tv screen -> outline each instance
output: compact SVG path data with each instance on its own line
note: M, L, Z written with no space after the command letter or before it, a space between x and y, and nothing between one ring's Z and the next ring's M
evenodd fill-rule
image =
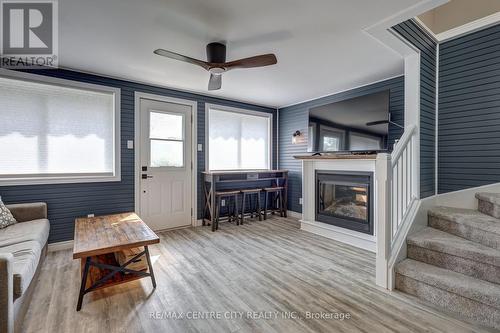
M380 92L311 108L309 112L308 147L308 152L330 152L388 150L388 141L389 99L390 93L388 90Z

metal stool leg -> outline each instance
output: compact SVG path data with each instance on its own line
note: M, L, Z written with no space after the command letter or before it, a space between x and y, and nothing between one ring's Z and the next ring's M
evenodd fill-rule
M239 223L240 225L244 223L245 205L246 196L245 193L242 193L241 198L241 207L239 217Z
M280 216L281 217L283 217L283 198L281 189L278 193L279 199Z
M287 218L287 207L285 205L285 196L288 194L283 190L281 190L281 201L282 205L283 217Z
M234 196L231 196L227 198L228 202L228 206L227 204L228 210L228 222L230 222L230 223L236 220L237 223L237 219L235 219L235 211L234 206L235 208Z
M249 202L250 212L250 218L253 218L254 216L255 208L253 197L254 193L251 193L248 198Z
M257 212L259 220L260 221L262 221L261 206L261 193L259 193L261 192L257 193Z
M212 224L212 231L214 232L216 229L218 224L219 214L219 209L220 199L221 198L217 197L215 199L215 208L214 206L215 215L214 213L215 217L214 221Z
M239 211L238 199L238 195L236 195L232 198L234 198L234 216L236 224L237 225L241 224L240 223L239 218Z
M265 194L265 198L264 213L264 220L267 220L267 216L268 200L268 196L269 192L266 191Z
M215 230L218 230L219 226L220 217L221 205L222 201L222 197L219 197L218 202L218 204L216 204L217 210L216 221Z

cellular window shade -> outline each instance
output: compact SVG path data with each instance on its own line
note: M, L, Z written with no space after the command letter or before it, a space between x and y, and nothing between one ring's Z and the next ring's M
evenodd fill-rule
M250 114L217 110L218 109L209 109L209 170L216 170L259 169L270 169L270 117Z
M17 175L60 175L73 174L78 175L87 174L112 175L114 171L115 124L114 93L100 92L0 77L0 161L0 176Z

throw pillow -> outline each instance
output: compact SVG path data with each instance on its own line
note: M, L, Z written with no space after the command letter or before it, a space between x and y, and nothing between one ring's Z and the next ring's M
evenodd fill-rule
M17 223L16 219L13 216L9 209L5 206L0 197L0 229L2 229L9 226L10 225Z

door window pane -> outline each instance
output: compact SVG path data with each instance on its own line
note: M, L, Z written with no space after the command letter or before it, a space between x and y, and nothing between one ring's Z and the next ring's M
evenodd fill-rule
M181 141L173 141L155 140L151 140L150 143L151 147L150 154L150 167L184 167L184 143Z
M183 140L183 115L176 114L172 114L160 112L156 112L152 111L150 114L150 138L155 139L178 140Z

